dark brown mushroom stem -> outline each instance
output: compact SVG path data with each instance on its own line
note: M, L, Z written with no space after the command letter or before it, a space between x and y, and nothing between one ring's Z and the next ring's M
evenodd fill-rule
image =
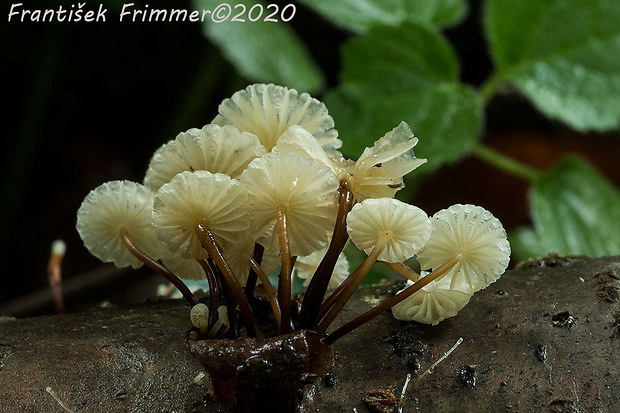
M209 326L212 327L216 323L218 315L217 313L217 309L219 305L219 290L216 278L212 268L206 260L202 259L197 261L202 267L206 277L209 287Z
M324 318L321 320L316 329L317 334L322 336L344 306L349 300L357 289L370 269L375 263L378 257L385 248L389 240L389 236L382 236L377 242L368 256L357 269L352 272L346 281L349 281L344 289L343 287L337 300L334 304L333 307L328 310Z
M230 325L230 331L233 336L228 338L240 338L242 336L238 320L239 319L237 310L238 306L234 304L236 300L231 288L223 275L221 271L211 257L208 257L207 260L214 273L222 301L220 301L220 305L223 303L226 308Z
M330 244L328 250L313 276L305 293L300 313L300 328L313 330L316 326L319 316L319 311L327 290L329 283L331 277L339 256L347 242L348 236L346 228L346 218L354 203L354 197L347 184L344 182L340 184L339 193L339 207L335 225Z
M147 255L136 246L131 239L126 228L119 231L119 236L124 245L130 252L133 255L143 263L156 272L161 275L174 285L177 288L192 307L198 303L198 301L189 289L183 282L183 281L161 264Z
M251 268L248 277L248 279L244 288L246 295L249 300L253 296L258 277L257 273ZM264 251L264 247L261 244L255 243L255 245L252 257L259 265L261 264Z
M365 313L349 322L336 330L323 339L323 342L328 345L332 344L338 339L380 314L409 297L433 281L437 280L446 273L460 261L461 255L459 254L449 260L421 279L398 294L382 303Z
M326 298L320 307L318 312L317 321L323 319L327 313L341 297L344 291L355 279L351 277L352 273Z
M252 337L256 337L256 332L253 319L252 310L245 294L239 282L224 258L220 249L218 246L212 233L205 222L195 222L195 232L203 247L220 270L222 275L226 281L227 285L230 287L239 307L247 332L248 336Z
M292 265L290 247L288 232L288 225L286 212L282 207L278 207L277 214L277 229L280 252L280 258L281 270L278 283L278 299L280 307L281 315L280 333L283 334L289 333L293 330L291 322L291 314L292 270Z
M251 267L255 273L261 281L267 293L273 313L277 323L279 329L281 325L281 312L278 300L277 299L276 293L272 284L268 277L257 262L252 257L250 260Z

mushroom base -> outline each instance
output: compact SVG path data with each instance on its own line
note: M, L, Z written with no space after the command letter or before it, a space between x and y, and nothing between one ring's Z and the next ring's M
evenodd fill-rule
M224 407L243 412L265 411L292 412L299 411L301 391L303 386L313 380L327 376L332 370L334 363L334 355L329 347L320 342L318 335L311 331L304 330L266 339L251 339L188 340L189 351L204 367L211 385L213 394Z

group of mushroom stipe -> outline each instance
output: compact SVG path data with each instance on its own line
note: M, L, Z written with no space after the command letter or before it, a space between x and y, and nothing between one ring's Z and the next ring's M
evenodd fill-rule
M104 183L87 195L77 213L77 229L87 249L102 261L137 268L145 264L168 279L191 305L190 318L197 338L216 340L260 337L251 303L259 296L269 303L279 336L305 330L314 332L323 344L329 344L390 307L395 318L433 324L457 314L468 302L473 293L496 281L509 265L510 247L500 221L480 206L456 204L429 217L422 209L394 199L405 175L427 161L416 158L412 150L418 141L405 121L379 139L355 161L347 159L338 151L342 143L324 104L308 94L272 84L253 84L222 102L214 121L200 129L190 129L158 148L150 162L143 184L122 180ZM328 333L329 327L376 262L385 263L408 279L406 288L368 312ZM360 266L351 272L343 251L349 240L368 255ZM183 280L207 279L210 293L200 303ZM294 276L302 278L307 289L298 305L291 289ZM404 263L413 256L420 263L420 275ZM277 286L269 278L277 273Z

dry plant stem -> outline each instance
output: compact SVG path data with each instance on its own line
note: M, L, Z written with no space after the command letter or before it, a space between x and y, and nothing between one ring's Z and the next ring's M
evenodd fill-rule
M372 251L360 266L350 274L346 281L349 281L345 288L344 288L334 304L319 324L316 331L321 337L340 311L349 300L357 289L370 269L374 264L379 256L385 248L389 240L389 236L382 236L377 242Z
M278 285L278 300L280 305L281 315L280 333L285 334L292 331L291 324L291 312L290 308L291 298L291 277L292 271L290 247L288 232L287 219L286 213L282 207L278 207L277 214L277 229L280 252L280 256L281 270Z
M119 230L119 233L121 240L125 246L131 253L133 255L150 268L160 274L174 285L182 294L191 306L195 306L198 302L197 300L189 289L183 282L183 281L161 264L144 253L133 243L126 229Z
M268 277L257 262L251 257L250 263L254 273L256 274L261 281L267 293L271 306L275 318L279 329L281 325L281 312L277 298L276 293L272 284Z
M195 225L195 232L202 245L220 270L222 275L230 288L239 306L244 323L249 337L256 337L256 332L253 320L252 311L246 296L239 282L224 258L220 249L217 245L213 235L205 222L197 222Z
M454 345L441 357L436 361L419 376L410 389L411 391L407 397L402 397L400 401L404 404L409 398L412 393L411 392L418 386L421 381L426 375L431 373L434 368L444 360L463 342L463 338L461 336Z
M460 254L452 258L418 281L398 294L382 303L365 313L349 322L328 335L323 341L325 344L329 345L333 343L342 336L351 331L404 300L430 283L436 280L446 273L459 262L461 256Z
M384 264L388 266L398 272L405 277L414 282L417 282L422 276L416 272L403 262L398 262L394 263L382 261L380 261Z
M46 390L65 411L69 413L74 413L74 411L68 408L65 404L55 393L51 388L52 387L47 387Z
M217 314L217 310L219 303L219 290L216 278L212 268L206 260L202 259L197 261L202 267L209 285L209 326L212 326L216 323L218 315Z
M325 296L333 270L337 262L339 256L347 242L348 236L346 229L346 218L352 207L354 202L354 197L347 184L343 182L339 189L339 207L335 225L330 244L324 257L312 278L303 299L300 315L301 329L314 329L319 318L319 311Z

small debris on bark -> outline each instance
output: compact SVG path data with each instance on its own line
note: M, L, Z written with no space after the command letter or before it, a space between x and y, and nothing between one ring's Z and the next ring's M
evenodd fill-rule
M597 293L598 297L604 302L617 302L620 298L618 286L620 286L619 279L612 270L608 269L596 273L593 277L600 286Z
M546 346L541 344L536 348L535 353L536 358L540 361L544 363L547 361L547 348Z
M520 268L526 269L540 267L556 267L565 265L569 263L573 260L579 259L583 259L585 257L581 256L568 255L564 257L560 256L556 253L551 253L544 257L539 257L535 259L530 258L530 259L524 262L517 264L516 269L522 269Z
M549 405L549 413L579 413L580 411L573 400L565 399L560 399L552 401Z
M461 384L465 385L471 389L475 388L476 384L476 377L477 365L470 365L461 367L458 371L457 376Z
M569 329L573 327L577 320L574 316L571 315L568 311L564 311L556 314L552 316L552 322L554 326L567 328Z
M619 298L618 288L614 287L615 286L605 285L607 286L603 286L599 289L597 294L600 299L601 297L601 301L606 302L616 302L620 299Z
M365 402L373 413L393 413L398 405L400 399L395 395L393 386L384 386L376 388L378 389L367 390L364 397Z
M324 382L327 387L334 387L337 385L337 381L335 377L333 375L329 374L324 378Z

